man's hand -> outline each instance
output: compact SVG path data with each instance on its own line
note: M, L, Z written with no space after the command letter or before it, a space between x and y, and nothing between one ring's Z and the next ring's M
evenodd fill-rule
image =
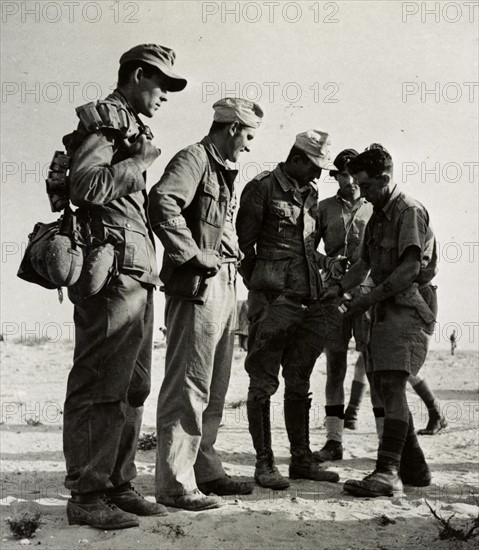
M188 261L194 266L206 270L206 276L209 277L216 275L220 269L222 264L221 259L217 251L210 251L206 252L201 252Z
M367 311L371 306L370 299L369 301L368 295L362 295L349 300L343 300L340 306L344 306L348 310L343 314L345 318L346 317L355 317L360 315Z
M348 265L348 261L347 257L343 256L337 256L336 258L332 258L329 264L328 268L331 274L332 278L336 279L340 279L346 272Z
M152 141L148 139L145 134L140 134L138 138L132 143L127 140L124 141L124 146L130 156L141 166L141 170L144 171L152 165L154 161L158 158L161 152L157 147L153 145Z
M341 296L343 292L342 287L338 284L334 284L321 293L319 299L321 302L326 301L332 300Z

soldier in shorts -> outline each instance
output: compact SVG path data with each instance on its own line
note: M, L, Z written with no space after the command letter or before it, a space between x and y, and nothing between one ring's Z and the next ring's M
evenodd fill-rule
M338 154L334 162L335 168L329 172L337 180L339 187L337 194L318 203L319 234L324 243L325 254L319 253L319 262L322 272L324 287L334 286L343 276L348 265L353 265L359 258L366 225L372 213L372 205L360 196L359 188L347 170L348 163L359 154L353 149L347 149ZM364 365L367 360L367 348L369 337L369 313L365 312L357 316L345 317L337 310L341 300L338 298L324 303L327 326L326 348L327 366L326 397L326 443L322 449L312 454L319 462L343 459L343 449L342 445L345 413L344 408L344 383L347 367L347 354L349 343L353 335L356 343L356 350L360 353L358 369L364 370ZM358 398L364 390L365 385L355 380L352 387L352 393L359 408ZM374 286L371 281L365 281L364 285L357 287L350 292L354 297ZM378 409L382 405L377 403Z
M431 474L416 436L412 417L406 398L406 384L410 375L417 375L425 360L434 328L437 310L436 291L431 282L436 273L437 257L435 237L430 225L429 214L422 204L401 192L393 182L393 161L387 150L375 148L366 151L350 161L348 168L360 187L362 196L374 205L374 212L366 228L364 244L360 258L339 283L328 289L322 299L336 297L361 283L369 273L376 286L370 293L343 300L347 316L356 316L372 307L368 370L385 409L385 418L383 436L379 444L376 469L362 480L347 480L343 488L352 495L366 497L389 496L402 492L403 483L415 486L428 486L431 481Z

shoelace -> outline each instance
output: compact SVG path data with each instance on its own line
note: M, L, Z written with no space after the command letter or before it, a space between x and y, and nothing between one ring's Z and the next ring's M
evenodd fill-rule
M110 499L105 496L103 498L102 496L102 501L112 510L118 510L118 508Z

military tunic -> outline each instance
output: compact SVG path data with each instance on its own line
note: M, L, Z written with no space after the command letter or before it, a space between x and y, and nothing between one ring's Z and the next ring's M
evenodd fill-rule
M107 127L88 133L80 122L80 130L85 136L73 154L70 181L70 200L79 207L78 216L89 221L92 243L114 242L118 274L105 284L97 294L87 297L70 292L69 296L74 304L75 340L74 363L69 375L64 413L64 451L67 466L66 487L77 494L100 491L129 482L137 475L134 460L142 417L142 406L150 390L150 380L153 322L153 288L159 282L152 235L148 222L145 181L140 164L123 149L124 135L116 129ZM120 92L114 92L102 104L126 114L130 137L138 136L140 129L132 110Z
M250 377L249 400L264 400L275 393L279 385L278 374L282 365L285 381L285 399L296 400L306 400L309 393L309 380L313 366L323 347L325 324L322 306L318 300L322 287L318 263L317 190L315 184L309 184L301 188L283 171L283 164L279 164L274 171L263 173L247 184L242 194L237 220L237 229L240 248L244 255L240 271L249 290L248 301L249 337L245 367Z
M236 318L236 265L239 253L232 219L235 204L234 180L238 172L228 168L208 135L201 142L188 146L173 157L160 180L151 190L149 211L153 228L165 248L161 277L166 295L165 322L167 329L167 347L164 377L158 398L157 425L158 444L157 448L156 491L157 497L182 495L194 492L198 484L208 482L226 475L214 446L223 411L230 375ZM206 278L204 269L194 267L187 261L199 254L218 253L223 259L222 267L215 276Z

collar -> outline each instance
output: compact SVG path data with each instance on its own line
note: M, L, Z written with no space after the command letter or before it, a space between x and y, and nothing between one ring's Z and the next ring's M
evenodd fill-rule
M396 200L400 194L400 191L396 184L394 186L385 205L381 208L384 214L388 220L391 220L393 207Z
M355 209L354 208L358 209L360 208L368 202L365 199L361 197L355 205L353 205L348 201L340 194L340 190L338 190L335 196L336 200L342 204L346 205L347 206L351 209Z
M113 98L117 100L130 110L134 112L134 110L130 103L121 91L117 88L109 95L107 99L112 98Z
M221 165L224 169L230 170L225 161L222 157L218 150L209 136L205 136L200 142L217 163Z
M296 181L285 173L283 167L285 163L279 163L273 172L281 187L285 192L292 190L295 192L300 192L312 189L317 192L317 186L315 182L311 182L300 188L295 185Z

